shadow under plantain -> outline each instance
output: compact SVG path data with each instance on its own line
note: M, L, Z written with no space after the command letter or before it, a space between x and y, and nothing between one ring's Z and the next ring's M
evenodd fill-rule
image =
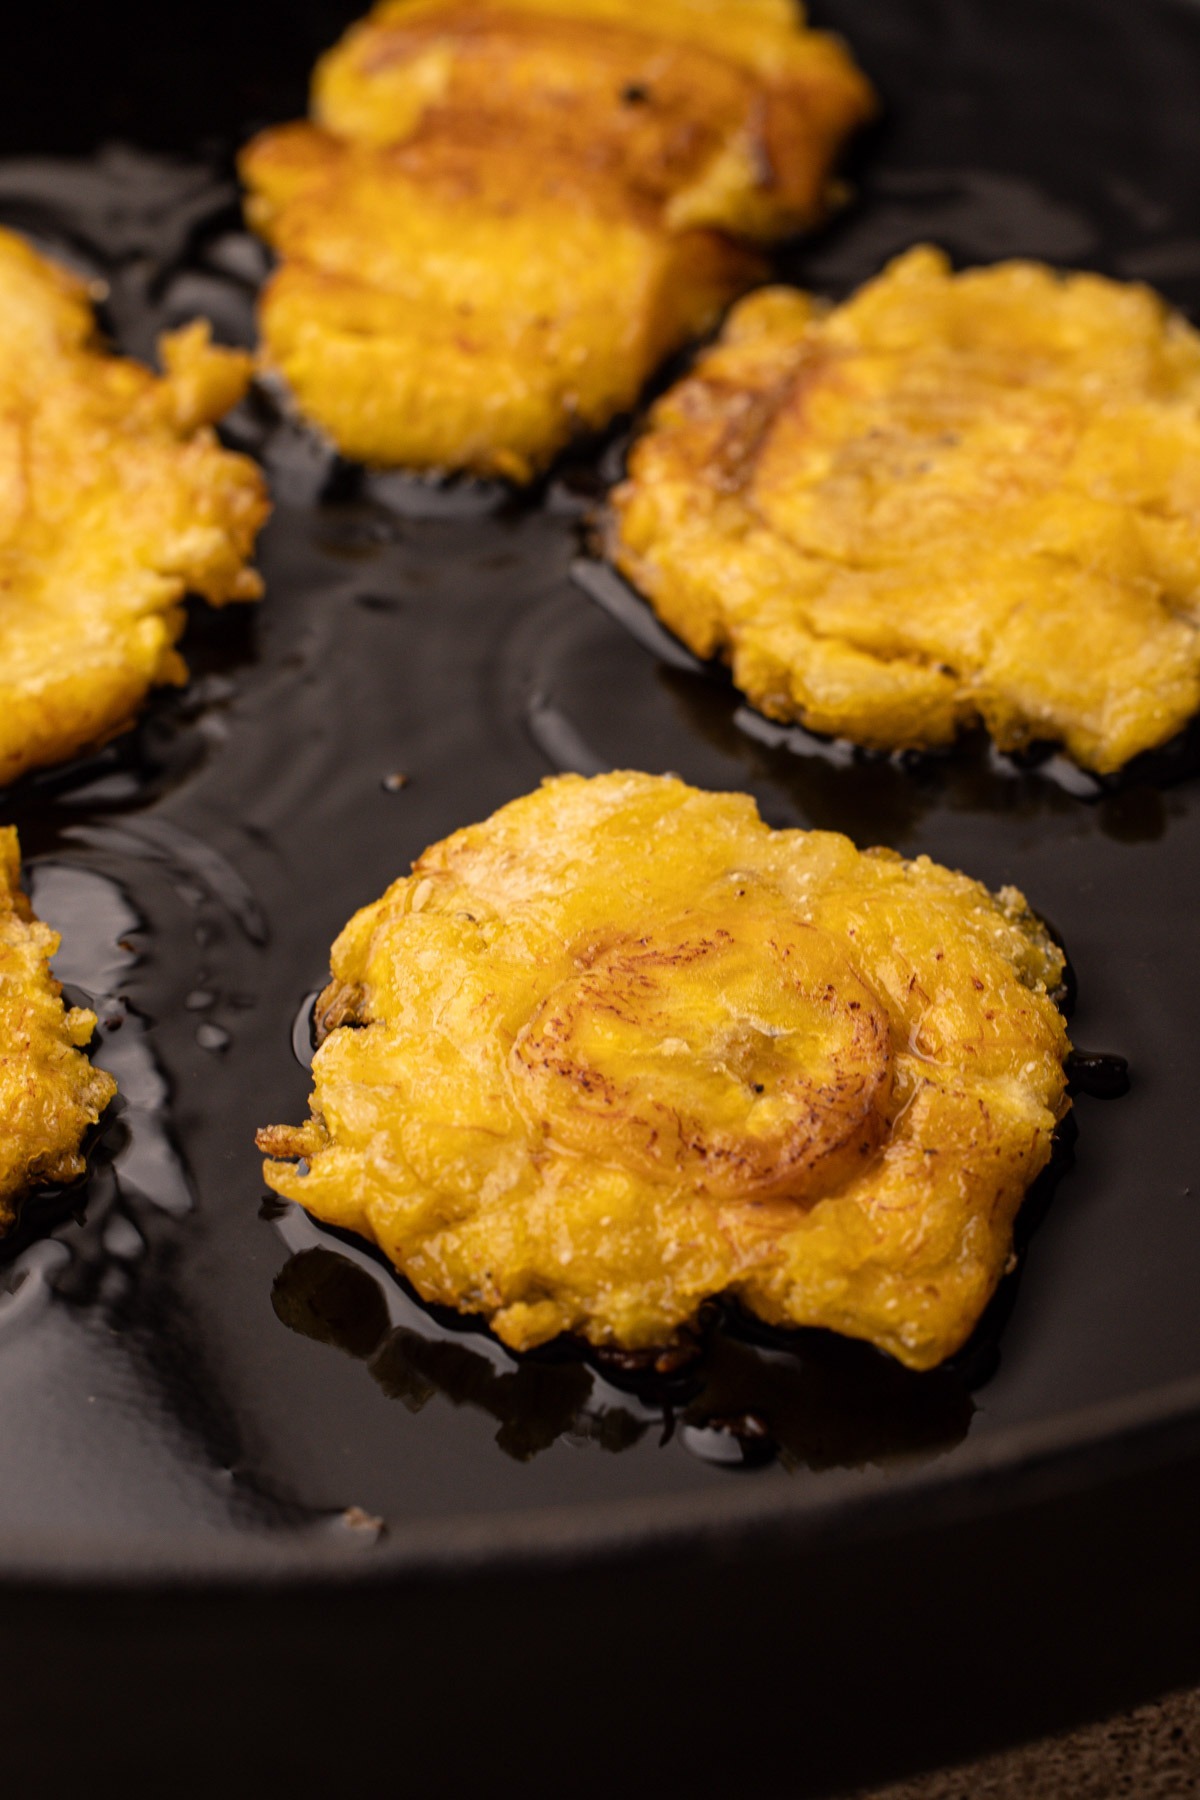
M915 841L920 826L932 811L985 813L1011 819L1057 818L1090 824L1105 837L1124 843L1158 842L1182 810L1183 798L1171 791L1200 771L1200 721L1194 721L1162 748L1141 754L1116 774L1100 778L1078 769L1050 743L1035 744L1018 753L999 753L983 730L964 733L952 751L882 752L771 720L745 702L723 663L698 659L668 635L643 598L614 571L588 554L574 563L571 578L603 614L656 661L655 685L671 709L681 741L680 766L689 767L685 745L695 742L730 765L715 778L745 789L767 780L788 794L803 821L818 829L842 830L858 841L883 841L899 848ZM570 719L577 677L575 667L546 684L555 704Z
M558 1350L519 1357L473 1348L461 1324L439 1337L392 1323L384 1287L362 1264L332 1248L317 1245L291 1255L276 1278L272 1297L275 1314L291 1331L363 1361L383 1392L415 1414L436 1401L477 1409L497 1421L496 1445L516 1461L528 1461L561 1439L617 1453L656 1438L662 1446L675 1439L693 1453L726 1468L751 1467L777 1461L790 1470L859 1466L909 1455L938 1455L964 1439L975 1411L966 1374L956 1365L917 1375L866 1346L816 1331L783 1336L733 1314L705 1337L692 1361L669 1376L623 1371Z

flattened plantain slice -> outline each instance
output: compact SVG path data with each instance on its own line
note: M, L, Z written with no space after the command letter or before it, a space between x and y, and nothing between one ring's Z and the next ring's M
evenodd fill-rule
M58 934L36 919L19 884L19 849L16 831L0 827L0 1232L12 1226L20 1200L39 1183L69 1181L85 1173L81 1144L87 1129L97 1122L117 1090L112 1076L94 1067L84 1052L98 1021L90 1010L64 1007L59 985L48 966L60 942Z
M694 652L728 658L737 684L763 713L878 748L926 748L950 742L965 725L981 719L1002 749L1058 740L1081 765L1105 774L1169 740L1200 708L1200 336L1145 287L1018 262L954 275L940 252L919 247L832 311L791 290L764 289L736 307L719 342L657 406L613 500L609 547L614 560Z
M0 231L0 787L33 768L64 759L128 726L151 686L186 679L186 669L174 646L184 624L182 598L194 591L214 604L256 598L262 588L245 563L267 510L263 479L252 461L221 448L210 426L242 397L251 374L250 357L210 345L207 325L193 324L162 339L164 378L98 347L87 286L7 232Z
M870 89L835 40L805 30L791 0L754 0L733 10L688 0L422 0L386 0L317 65L312 122L266 131L243 152L249 219L279 251L283 264L262 295L264 357L288 384L300 408L351 458L528 480L577 430L597 428L632 404L652 369L677 346L711 327L731 299L761 278L765 267L753 246L812 224L827 208L832 164L842 140L871 110Z
M835 833L769 830L745 796L702 793L671 777L561 777L426 851L408 876L352 919L332 950L333 980L318 1008L331 1029L316 1057L310 1122L260 1131L269 1186L322 1220L373 1239L426 1299L484 1315L505 1344L522 1351L568 1332L610 1349L669 1351L709 1297L729 1292L773 1324L820 1325L873 1342L916 1369L935 1365L965 1341L1009 1260L1014 1216L1065 1111L1065 1026L1053 998L1064 960L1014 889L993 897L980 884L928 861L857 849Z

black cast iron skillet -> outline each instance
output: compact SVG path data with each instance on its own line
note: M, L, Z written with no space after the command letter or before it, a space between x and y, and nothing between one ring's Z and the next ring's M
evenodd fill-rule
M5 1687L3 1763L16 1792L57 1794L98 1773L126 1775L133 1792L518 1794L823 1794L1067 1724L1200 1676L1193 1524L1200 1495L1200 1193L1194 1155L1200 794L1189 744L1103 790L1051 758L1017 767L978 743L906 768L765 726L711 673L644 648L646 616L610 588L572 582L589 507L620 459L619 441L581 449L532 497L374 476L336 463L261 397L230 421L229 436L267 464L278 508L263 541L264 605L191 622L191 689L154 698L136 732L84 763L26 781L3 797L0 817L20 826L38 908L67 934L59 971L102 1012L100 1057L120 1075L124 1106L100 1134L89 1185L33 1203L4 1251L0 1301L0 1629ZM263 1201L253 1128L304 1114L307 1011L336 929L429 842L560 770L626 765L752 791L772 823L830 826L1019 885L1064 934L1078 979L1075 1041L1129 1059L1132 1091L1115 1103L1078 1095L1077 1136L1023 1214L1021 1263L964 1355L927 1378L814 1332L785 1343L719 1319L699 1365L657 1388L564 1351L515 1364L468 1323L428 1313L363 1249ZM1200 317L1200 11L1182 0L821 0L817 21L845 30L887 100L887 118L856 152L857 202L829 231L783 259L786 273L836 296L910 242L929 237L964 261L1024 254L1149 280ZM0 114L0 217L108 282L107 326L121 347L146 356L162 326L207 311L226 340L247 341L262 255L240 229L229 154L251 127L301 110L308 67L353 9L224 3L200 11L46 8L7 21Z

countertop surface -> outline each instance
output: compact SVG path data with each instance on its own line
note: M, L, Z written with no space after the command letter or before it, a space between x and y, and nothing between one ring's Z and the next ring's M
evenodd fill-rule
M1188 1800L1200 1794L1200 1690L1188 1690L1121 1714L1093 1726L883 1788L859 1791L854 1800L1063 1800L1126 1800Z

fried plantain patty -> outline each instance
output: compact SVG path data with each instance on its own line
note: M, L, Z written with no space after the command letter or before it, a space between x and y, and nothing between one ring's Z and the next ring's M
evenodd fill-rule
M762 290L737 306L718 343L657 406L613 500L609 551L667 624L701 656L726 656L737 684L763 713L878 748L936 747L980 719L1002 749L1059 740L1080 764L1104 774L1170 739L1200 707L1200 336L1145 287L1018 262L954 275L940 252L917 248L833 311L789 289Z
M0 1231L12 1226L19 1201L38 1183L69 1181L85 1172L81 1146L86 1129L95 1124L117 1091L112 1076L94 1067L83 1052L97 1026L94 1012L79 1008L66 1009L48 965L60 942L58 934L36 919L19 884L19 849L16 831L0 827Z
M184 681L187 672L174 647L183 625L182 597L193 590L214 604L257 597L261 583L244 564L267 510L263 479L250 460L221 449L209 425L241 398L252 367L247 355L211 347L207 325L191 325L161 340L164 378L98 347L87 286L10 234L0 230L0 787L32 767L59 761L127 726L152 684Z
M828 206L830 166L844 137L871 109L870 89L835 40L805 30L791 0L741 0L735 9L675 0L386 0L317 65L312 122L266 131L242 155L250 219L283 259L261 302L264 353L306 414L354 459L528 479L578 430L599 427L632 404L650 372L670 351L711 326L731 299L763 276L752 242L773 240L817 220Z
M768 829L747 796L699 792L676 779L632 774L559 778L432 848L377 902L355 915L334 946L309 1124L260 1132L266 1164L268 1185L322 1220L372 1238L427 1300L485 1315L504 1343L523 1351L568 1331L607 1348L663 1351L680 1338L708 1297L730 1292L768 1322L822 1326L873 1342L916 1369L932 1366L963 1344L1010 1258L1013 1219L1065 1109L1065 1026L1052 997L1064 960L1014 889L993 897L980 884L928 861L857 849L839 834Z

